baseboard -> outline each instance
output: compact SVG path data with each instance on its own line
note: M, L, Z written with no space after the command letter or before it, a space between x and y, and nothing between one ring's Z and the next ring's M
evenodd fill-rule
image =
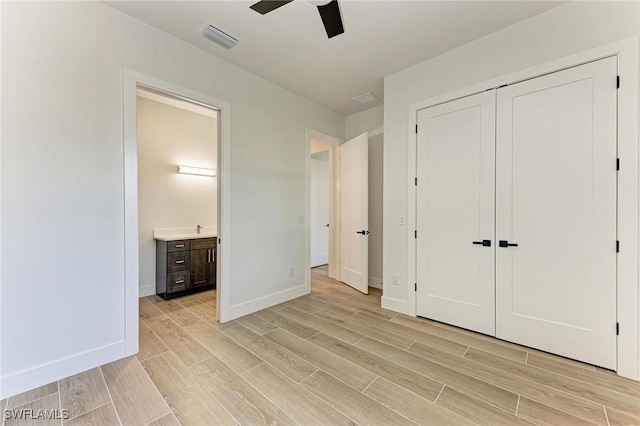
M14 373L8 375L0 378L0 400L31 390L55 381L77 374L122 358L125 356L125 340L118 342L64 358L48 363Z
M156 287L153 283L153 285L148 285L140 286L139 289L139 296L140 298L156 294Z
M382 282L382 278L377 277L373 277L369 276L368 281L368 286L371 287L381 289L383 288Z
M381 308L404 314L413 316L412 310L409 309L409 305L407 301L386 297L383 296L381 299Z
M225 318L221 318L221 322L231 321L232 320L258 311L302 296L309 293L308 285L303 284L293 288L238 304L230 307L226 310Z

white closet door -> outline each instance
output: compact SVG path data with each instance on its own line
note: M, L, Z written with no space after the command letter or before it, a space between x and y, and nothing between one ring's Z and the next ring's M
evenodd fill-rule
M497 136L496 238L518 246L496 247L496 337L612 369L616 367L616 59L609 58L498 89Z
M495 89L422 110L418 112L417 165L418 174L417 205L417 314L422 316L490 335L495 334L494 263L495 125Z
M310 222L311 252L310 267L314 267L328 264L329 260L329 173L329 162L324 160L312 158L310 161L311 165L310 175L311 185L311 193L310 199L311 203Z

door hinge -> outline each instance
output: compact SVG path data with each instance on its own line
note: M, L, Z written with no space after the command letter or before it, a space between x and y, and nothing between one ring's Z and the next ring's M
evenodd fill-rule
M416 177L415 176L414 181L415 186L417 186L418 182L418 178Z
M619 335L619 324L617 321L616 326L616 335Z
M619 240L616 240L616 252L618 253L620 250L620 244Z
M418 131L418 126L416 123L415 128L415 132L417 135Z
M618 157L616 160L616 170L619 171L620 169L620 160Z
M417 283L414 283L414 291L417 292Z
M619 90L620 87L620 76L618 75L616 79L616 85Z
M418 239L417 238L417 230L415 230L414 233L414 238Z

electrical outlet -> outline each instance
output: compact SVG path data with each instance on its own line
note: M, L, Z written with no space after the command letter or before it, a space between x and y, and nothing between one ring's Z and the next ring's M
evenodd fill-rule
M392 285L397 286L399 285L399 274L392 274Z
M299 216L298 221L299 224L303 224L305 223L305 219L304 216Z
M289 277L293 277L294 275L295 270L293 269L295 268L291 267L289 269Z
M405 216L400 216L399 219L399 225L404 225L406 224L406 220Z

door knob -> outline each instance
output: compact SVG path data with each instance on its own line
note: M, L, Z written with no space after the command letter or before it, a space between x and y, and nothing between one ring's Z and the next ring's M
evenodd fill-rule
M356 231L357 234L366 235L368 235L370 233L367 229L367 231L363 230L361 231Z
M510 247L518 247L518 244L516 243L510 243L506 240L499 240L499 247L507 248Z
M491 247L491 240L485 240L487 239L480 241L473 241L472 244L477 245L481 245L485 247Z

